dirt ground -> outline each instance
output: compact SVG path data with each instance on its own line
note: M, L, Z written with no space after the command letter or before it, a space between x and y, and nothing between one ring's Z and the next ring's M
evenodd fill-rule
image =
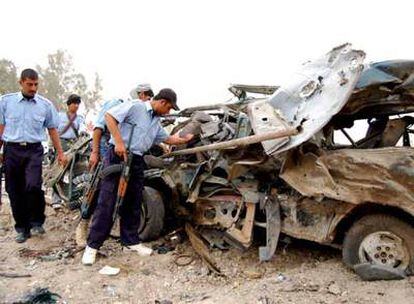
M1 234L0 239L0 274L27 274L31 277L17 278L8 278L0 275L0 303L12 303L20 301L23 295L38 287L46 288L62 297L61 303L164 303L256 303L260 304L291 303L414 303L414 280L366 282L361 281L358 276L343 266L340 251L311 243L294 240L282 243L271 262L259 263L257 254L258 245L243 253L235 249L227 251L213 250L212 254L225 276L221 277L210 273L200 259L196 257L187 240L179 244L176 250L143 258L131 253L123 252L115 239L108 241L102 249L96 264L89 267L81 265L80 261L82 252L76 249L73 238L78 216L77 212L47 210L46 234L41 237L33 237L23 244L15 244L11 218L8 203L4 202L0 215ZM99 274L98 272L105 264L122 269L119 274L111 277ZM180 254L188 254L195 257L193 262L187 266L176 266L175 261ZM157 241L151 244L161 243Z

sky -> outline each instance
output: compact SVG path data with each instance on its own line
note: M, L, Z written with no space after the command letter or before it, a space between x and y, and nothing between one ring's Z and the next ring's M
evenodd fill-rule
M318 57L338 45L348 42L367 53L367 62L390 59L414 59L414 43L412 39L413 1L327 1L317 0L313 1L215 0L204 1L186 0L117 1L73 0L69 1L43 0L38 1L16 0L2 0L0 6L0 58L11 59L20 69L46 63L47 55L59 49L67 50L72 57L76 69L86 75L92 85L95 71L103 78L103 99L127 97L132 87L138 83L150 82L156 92L163 87L172 87L177 93L180 106L187 107L226 101L231 95L226 88L232 83L276 85L296 71L303 62Z

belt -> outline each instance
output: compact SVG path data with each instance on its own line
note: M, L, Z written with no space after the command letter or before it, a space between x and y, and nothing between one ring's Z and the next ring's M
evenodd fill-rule
M34 143L28 142L6 142L6 145L12 146L25 147L32 147L41 145L41 143L39 142Z

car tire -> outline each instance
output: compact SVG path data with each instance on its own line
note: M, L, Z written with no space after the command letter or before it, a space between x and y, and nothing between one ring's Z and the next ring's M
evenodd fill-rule
M346 234L343 244L342 254L344 263L351 268L358 264L369 263L385 266L390 266L393 268L401 270L408 274L414 274L414 227L406 222L389 215L378 214L363 217L353 224L353 225Z
M159 238L161 234L164 227L165 213L165 209L163 199L161 195L158 191L153 188L149 187L144 187L143 194L143 199L141 209L140 222L140 226L138 231L140 240L145 241L150 241Z

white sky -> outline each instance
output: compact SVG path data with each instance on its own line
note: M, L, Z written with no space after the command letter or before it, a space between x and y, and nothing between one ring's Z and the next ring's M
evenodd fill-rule
M20 69L46 63L46 55L60 49L66 49L72 55L76 69L85 74L91 82L96 71L103 78L104 98L126 97L133 85L140 82L150 82L156 91L163 87L170 87L177 91L180 106L185 107L223 101L232 96L227 90L229 83L263 84L276 85L291 74L303 62L328 52L332 47L350 41L355 47L366 51L368 60L403 59L414 59L414 44L412 35L414 1L389 1L265 1L219 0L199 1L191 0L111 1L73 0L69 1L43 0L37 1L15 0L2 0L0 6L0 57L12 60Z

